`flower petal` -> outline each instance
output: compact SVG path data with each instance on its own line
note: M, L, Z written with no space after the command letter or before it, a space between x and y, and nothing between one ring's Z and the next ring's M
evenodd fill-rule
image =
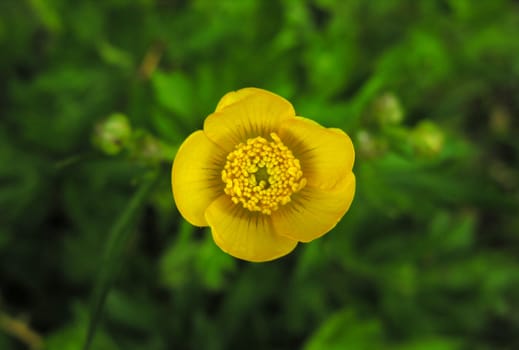
M224 251L233 256L247 261L258 262L273 260L289 253L296 247L297 241L278 235L274 232L271 216L250 212L240 206L233 203L227 195L222 195L209 206L206 212L206 218L208 223L212 230L212 234L216 244Z
M244 88L236 91L232 91L223 96L218 103L215 112L218 112L229 105L238 102L243 99L249 96L259 92L269 92L258 88Z
M191 134L183 143L180 147L177 153L173 164L171 179L174 198L178 209L184 218L192 224L198 226L208 226L204 214L210 203L223 193L223 184L221 178L221 171L225 157L221 150L208 139L203 132L199 130Z
M332 189L324 190L307 186L298 193L294 194L291 202L272 213L273 226L278 234L303 242L309 242L323 235L332 229L339 221L349 208L353 199L355 190L355 175L351 173Z
M339 129L333 128L328 129L311 120L300 117L296 117L289 121L283 123L280 128L279 133L280 138L300 161L302 167L303 175L307 180L309 186L324 189L332 189L348 175L351 171L353 166L355 154L352 142L348 135Z
M232 150L235 146L251 137L262 136L267 137L272 132L277 130L282 122L291 119L296 115L292 105L285 99L277 95L264 90L252 88L248 88L232 93L226 95L219 103L215 113L208 116L204 123L204 131L211 140L228 151Z

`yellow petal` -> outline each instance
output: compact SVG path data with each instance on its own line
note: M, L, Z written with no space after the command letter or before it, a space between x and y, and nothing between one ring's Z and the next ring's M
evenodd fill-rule
M180 147L175 158L172 169L172 186L175 202L178 209L184 218L192 224L198 226L208 226L204 214L210 203L223 193L224 184L221 179L221 171L224 163L225 157L221 150L208 139L202 131L196 131L187 138Z
M355 190L355 177L353 173L350 173L333 189L324 190L307 186L298 193L294 194L291 202L272 213L272 218L275 230L279 234L298 241L304 242L308 242L317 238L330 231L340 220L349 208L353 199Z
M291 119L296 115L292 105L285 99L277 95L264 90L252 88L240 90L231 95L227 94L220 102L215 113L208 116L204 123L204 131L207 137L227 151L232 150L235 146L251 137L261 136L268 137L272 131L277 131L282 122Z
M353 145L348 135L341 130L333 128L329 129L323 127L314 121L300 117L296 117L289 121L283 123L280 128L279 133L280 138L300 161L304 177L306 178L309 186L324 189L332 189L348 175L352 169L355 155Z
M290 253L297 246L297 241L278 235L274 232L270 216L257 213L250 212L240 206L233 203L227 195L223 195L214 201L208 208L206 212L206 218L208 223L212 230L212 234L215 242L221 249L234 257L253 262L259 262L272 260Z
M268 92L268 91L256 88L249 87L251 88L244 88L236 91L232 91L223 96L218 103L215 112L218 112L229 105L238 102L243 99L253 94L260 92Z

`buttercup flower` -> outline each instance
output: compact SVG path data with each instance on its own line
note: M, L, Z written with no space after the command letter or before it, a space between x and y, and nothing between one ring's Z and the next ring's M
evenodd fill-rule
M192 133L180 147L174 161L172 171L172 186L175 202L182 216L194 226L209 226L216 244L225 252L240 259L257 262L272 260L290 253L299 242L309 242L325 234L333 228L350 207L355 191L355 177L352 171L354 160L354 150L350 138L340 129L326 128L308 119L296 116L293 106L286 99L265 90L254 88L245 88L225 95L219 102L215 111L206 118L203 129Z

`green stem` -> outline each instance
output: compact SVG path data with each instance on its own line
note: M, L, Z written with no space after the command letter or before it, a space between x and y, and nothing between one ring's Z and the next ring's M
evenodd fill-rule
M92 297L92 301L90 311L90 318L86 338L83 346L83 350L88 350L92 344L99 321L101 317L106 298L110 290L115 272L121 261L122 250L130 235L134 230L130 230L130 225L138 212L144 204L158 176L158 172L155 171L143 180L137 191L133 196L130 201L113 226L109 234L103 257L101 269L96 282Z

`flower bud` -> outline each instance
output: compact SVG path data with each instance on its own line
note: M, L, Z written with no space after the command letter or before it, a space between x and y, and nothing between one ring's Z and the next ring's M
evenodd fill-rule
M169 160L175 153L176 149L170 145L167 144L158 139L146 131L142 130L137 130L134 134L132 142L129 146L129 153L131 158L149 164L155 164L165 160Z
M413 145L416 152L421 155L426 156L436 156L442 151L444 143L444 134L440 128L436 124L431 121L426 120L419 123L414 129L411 136Z
M395 94L391 93L384 93L384 94L376 98L373 103L372 108L372 115L374 120L382 127L400 124L403 120L404 116L404 111L401 105L399 100Z
M93 137L93 142L96 147L104 153L108 155L115 155L119 153L127 146L132 134L131 126L128 119L124 114L118 113L114 113L98 123L95 128L95 131Z
M366 130L360 130L356 135L356 142L358 149L359 154L367 158L373 158L379 156L384 153L387 149L387 144L383 141L377 138Z

